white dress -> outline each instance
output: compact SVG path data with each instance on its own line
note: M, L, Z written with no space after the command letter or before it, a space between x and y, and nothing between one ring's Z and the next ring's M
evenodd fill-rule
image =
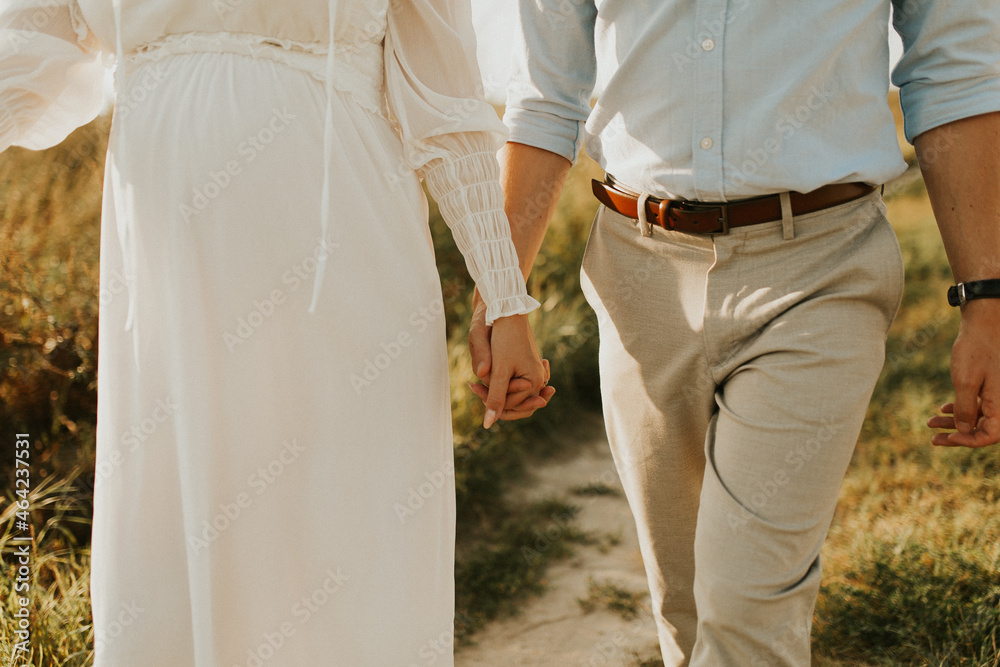
M0 150L14 144L38 149L52 145L99 112L105 60L124 54L106 172L101 241L97 459L91 581L97 667L423 666L452 664L454 497L451 419L443 305L420 180L425 177L489 306L488 320L538 307L524 290L499 191L495 153L507 135L491 106L482 102L467 0L340 0L334 14L323 0L49 0L7 0L0 5ZM331 27L337 38L333 58L327 58Z

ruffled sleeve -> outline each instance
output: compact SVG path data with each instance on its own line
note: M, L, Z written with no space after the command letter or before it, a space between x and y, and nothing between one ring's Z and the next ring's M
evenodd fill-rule
M76 0L8 0L0 4L0 152L12 145L38 150L58 144L74 129L94 119L100 111L103 101L102 88L104 72L97 41L80 15Z
M424 178L446 221L487 306L486 322L491 325L497 317L528 313L540 305L527 294L504 208L496 153L507 138L507 131L490 104L484 101L468 0L394 0L390 5L385 45L387 97L391 113L400 127L406 164Z

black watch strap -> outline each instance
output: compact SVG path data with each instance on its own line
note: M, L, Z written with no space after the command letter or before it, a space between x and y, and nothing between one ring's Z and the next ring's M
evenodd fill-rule
M981 298L1000 298L1000 279L985 280L960 283L949 288L948 291L948 301L951 306L960 306L969 300Z

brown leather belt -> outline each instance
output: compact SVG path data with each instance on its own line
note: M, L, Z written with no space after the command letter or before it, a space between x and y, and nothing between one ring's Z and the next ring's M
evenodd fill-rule
M726 234L732 228L778 220L782 218L780 195L774 194L728 202L708 202L662 199L650 196L646 202L647 220L666 229L688 233L705 234ZM869 194L879 187L859 182L842 184L829 184L808 193L789 192L792 215L802 215L849 202ZM593 191L598 200L607 207L627 217L638 219L638 197L615 183L614 179L609 175L605 183L593 179Z

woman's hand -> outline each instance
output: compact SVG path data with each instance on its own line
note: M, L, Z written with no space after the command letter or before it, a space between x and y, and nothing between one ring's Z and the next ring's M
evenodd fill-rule
M526 314L497 318L491 327L485 326L485 304L477 300L470 331L470 350L475 371L484 384L469 384L471 390L485 402L484 428L489 428L499 419L510 420L524 418L546 405L556 390L548 385L550 371L548 361L540 358Z

